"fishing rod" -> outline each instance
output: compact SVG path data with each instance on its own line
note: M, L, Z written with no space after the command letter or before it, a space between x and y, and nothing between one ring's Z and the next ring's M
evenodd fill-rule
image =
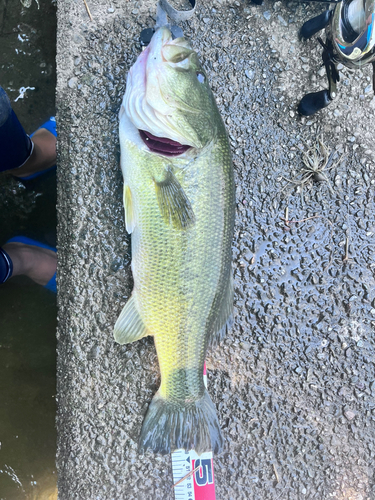
M197 0L188 0L192 8L188 10L177 10L170 4L168 0L159 0L156 12L156 22L154 28L147 28L141 31L140 36L140 41L142 46L146 46L149 44L154 33L159 27L165 26L171 31L173 38L183 37L183 30L176 24L188 20L194 15L196 8ZM168 21L168 16L175 24L171 25Z
M337 4L342 2L344 0L296 0L299 1L301 3L318 3L333 4ZM252 2L253 3L257 5L261 5L263 4L263 0L251 0Z
M297 0L304 3L308 3L312 2L319 3L336 4L341 2L344 0Z

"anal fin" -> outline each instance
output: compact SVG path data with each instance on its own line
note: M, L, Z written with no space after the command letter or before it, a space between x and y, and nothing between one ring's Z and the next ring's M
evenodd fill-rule
M114 340L120 344L128 344L147 336L149 333L141 318L136 305L134 295L133 294L124 307L119 317L116 322L114 329Z

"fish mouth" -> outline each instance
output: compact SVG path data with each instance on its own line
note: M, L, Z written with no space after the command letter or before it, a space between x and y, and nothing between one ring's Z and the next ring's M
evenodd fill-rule
M184 54L192 51L188 42L182 38L172 39L171 32L166 28L159 28L148 46L138 57L128 74L126 90L123 100L123 107L126 114L142 138L142 142L146 144L150 151L168 156L177 156L186 152L189 147L199 149L203 146L196 134L183 115L192 112L188 105L175 98L173 90L165 80L169 70L173 73L173 68L178 68L189 61L187 57L182 61L171 62L173 58L179 57L180 52ZM145 142L144 132L150 134Z
M178 142L171 139L167 138L158 137L153 135L147 131L142 130L138 130L141 138L145 144L151 152L160 154L166 156L176 156L180 155L184 153L191 148L191 146L182 144Z

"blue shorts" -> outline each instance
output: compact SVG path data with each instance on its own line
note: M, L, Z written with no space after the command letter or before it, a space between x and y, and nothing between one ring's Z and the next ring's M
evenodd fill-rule
M11 259L5 250L3 250L0 246L0 284L4 283L8 279L12 276L13 268L13 264Z
M0 172L20 167L28 160L33 150L33 144L30 138L24 130L12 108L8 96L4 90L0 85Z

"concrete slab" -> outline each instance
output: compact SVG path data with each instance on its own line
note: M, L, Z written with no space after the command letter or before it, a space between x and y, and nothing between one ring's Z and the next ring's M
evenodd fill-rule
M295 107L303 94L326 84L318 74L321 53L316 41L298 42L298 29L304 21L323 8L300 3L267 2L259 8L244 1L203 0L193 20L182 25L204 62L232 143L237 187L237 224L233 246L236 299L236 321L232 332L208 359L209 391L216 405L226 443L224 453L214 459L217 499L372 499L375 495L375 382L374 349L375 305L374 297L375 191L373 132L374 96L368 89L371 75L368 67L354 75L343 69L340 99L311 119L298 119ZM59 498L63 500L150 499L173 499L170 457L137 454L137 441L143 417L160 378L152 339L145 339L125 348L114 344L111 330L132 289L129 240L124 228L117 117L128 70L139 54L138 36L141 29L153 25L154 2L88 1L94 21L90 23L82 0L58 2L57 91L59 146L58 191L59 228L58 433ZM322 135L329 150L337 151L338 166L326 172L330 182L308 183L301 192L284 179L296 177L303 167L302 152ZM289 217L303 222L284 225L286 207Z

